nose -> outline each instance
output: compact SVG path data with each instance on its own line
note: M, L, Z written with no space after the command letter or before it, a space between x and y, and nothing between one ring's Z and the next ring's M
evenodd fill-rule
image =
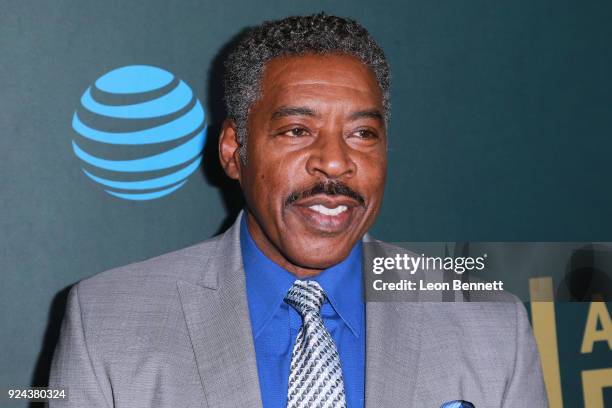
M311 152L306 164L308 173L314 176L323 176L330 179L349 178L355 174L357 169L356 165L351 156L349 147L340 132L332 132L334 133L320 134L316 142L311 145Z

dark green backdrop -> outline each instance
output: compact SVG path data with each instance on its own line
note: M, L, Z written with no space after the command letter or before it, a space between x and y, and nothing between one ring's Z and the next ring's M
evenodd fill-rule
M210 237L221 230L237 207L235 197L227 192L215 158L214 137L210 137L203 169L175 194L150 202L126 202L109 196L84 176L71 149L71 116L87 86L105 72L123 65L146 64L163 67L186 81L204 103L213 135L224 114L220 105L220 62L228 42L242 29L266 19L321 11L353 17L368 27L387 52L393 71L389 171L384 207L373 231L377 237L391 241L519 240L530 241L612 241L612 80L612 4L608 1L346 1L161 1L0 1L0 233L1 309L0 387L44 385L68 285L94 273L173 250ZM565 407L580 407L582 402L578 357L562 361ZM586 312L566 310L559 320L576 322L568 330L582 333ZM590 362L592 367L610 367L609 350L601 349L606 362ZM578 354L580 342L560 345Z

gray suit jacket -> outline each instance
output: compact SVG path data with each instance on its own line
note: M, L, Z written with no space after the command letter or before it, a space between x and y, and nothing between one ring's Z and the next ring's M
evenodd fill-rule
M60 338L53 361L49 387L68 388L69 400L52 402L49 406L82 407L238 407L242 408L261 407L258 375L251 331L239 239L239 219L226 233L197 245L141 262L101 273L78 283L71 290ZM477 408L547 407L538 355L524 308L521 303L478 303L388 302L366 304L366 407L371 408L392 408L396 407L437 408L445 401L460 399L471 401Z

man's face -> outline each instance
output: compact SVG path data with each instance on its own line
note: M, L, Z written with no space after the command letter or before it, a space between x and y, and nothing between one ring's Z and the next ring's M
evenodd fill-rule
M249 230L258 245L268 257L298 275L311 275L342 261L375 220L382 200L386 172L386 153L387 139L383 115L382 94L372 71L354 57L336 54L285 57L272 60L265 66L261 98L252 106L249 114L246 164L240 162L235 145L228 134L235 134L231 124L224 126L220 148L225 169L231 177L238 178L246 199ZM227 157L231 156L230 163L225 163L224 150Z

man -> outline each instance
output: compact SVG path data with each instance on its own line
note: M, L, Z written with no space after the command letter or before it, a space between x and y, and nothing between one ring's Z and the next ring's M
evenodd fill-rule
M364 239L380 208L386 171L387 125L389 110L389 70L385 55L363 27L350 20L321 14L266 23L249 31L226 61L226 99L228 118L222 128L219 143L219 159L228 176L239 181L247 206L227 233L209 241L152 259L106 272L80 282L72 289L61 337L53 363L50 387L68 387L70 399L63 406L116 407L437 407L450 400L469 400L477 407L546 407L546 402L537 353L523 306L518 303L435 303L429 302L363 303Z

